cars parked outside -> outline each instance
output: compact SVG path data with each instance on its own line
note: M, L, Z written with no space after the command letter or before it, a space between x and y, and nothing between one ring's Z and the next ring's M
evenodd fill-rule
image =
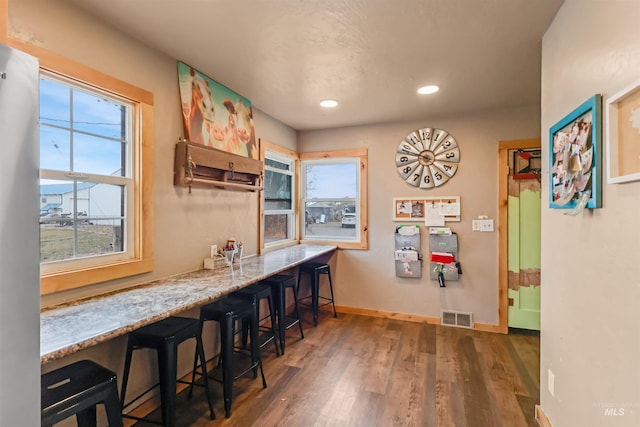
M341 224L342 228L355 228L356 226L356 214L354 213L345 213L342 218L342 220Z

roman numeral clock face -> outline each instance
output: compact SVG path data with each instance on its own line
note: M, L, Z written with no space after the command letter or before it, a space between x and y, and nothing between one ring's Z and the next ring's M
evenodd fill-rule
M399 145L395 157L397 170L404 181L413 186L427 189L441 186L454 176L458 168L460 157L458 145L455 139L444 130L432 128L423 128L410 132Z

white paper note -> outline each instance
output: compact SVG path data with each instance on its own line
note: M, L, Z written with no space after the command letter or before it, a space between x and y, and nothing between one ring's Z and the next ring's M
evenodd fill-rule
M435 204L427 203L426 206L425 226L443 227L445 224L445 216L441 212L440 205L439 203Z

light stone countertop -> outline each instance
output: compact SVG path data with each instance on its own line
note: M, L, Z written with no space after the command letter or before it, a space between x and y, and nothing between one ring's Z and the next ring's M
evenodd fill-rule
M146 325L208 303L236 290L294 267L321 255L328 254L336 250L337 246L307 245L297 245L277 250L263 255L246 258L230 267L224 267L213 270L201 270L154 281L113 293L48 308L42 311L40 317L40 357L43 364L105 341L125 334Z

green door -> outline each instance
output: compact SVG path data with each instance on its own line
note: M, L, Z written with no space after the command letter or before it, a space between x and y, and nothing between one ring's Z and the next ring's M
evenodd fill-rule
M508 194L508 294L509 301L508 320L508 327L536 330L540 331L540 248L541 232L540 227L541 205L541 197L540 182L535 178L514 179L513 174L508 177L509 196Z

